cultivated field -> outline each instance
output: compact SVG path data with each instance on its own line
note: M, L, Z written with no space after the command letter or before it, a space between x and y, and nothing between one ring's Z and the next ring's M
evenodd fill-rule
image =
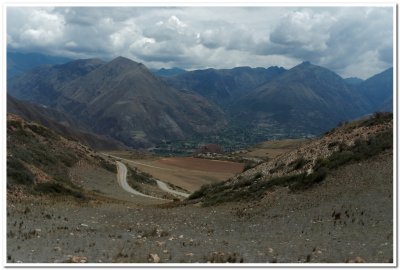
M279 155L296 149L303 144L309 141L308 139L285 139L287 140L282 140L266 141L249 148L249 152L248 152L243 155L247 157L264 158L273 158Z
M136 167L141 171L151 174L155 178L182 188L190 192L192 192L198 189L205 184L209 184L226 180L234 175L243 171L244 165L240 163L224 161L220 161L201 159L189 157L177 157L154 159L155 158L133 159L128 161L125 154L121 155L113 151L112 155L119 156L125 158L124 163Z

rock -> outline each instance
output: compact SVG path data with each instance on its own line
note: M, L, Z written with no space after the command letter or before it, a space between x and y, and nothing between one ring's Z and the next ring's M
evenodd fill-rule
M352 259L348 259L347 258L346 263L366 263L366 261L361 257L357 256L356 258Z
M183 237L183 235L180 235L179 238L182 239Z
M363 258L359 257L356 257L355 259L355 263L366 263L366 262Z
M160 256L159 258L158 254L149 254L148 259L149 262L155 263L159 263L160 261Z
M54 249L52 250L57 251L61 251L61 248L59 247L54 247Z
M188 256L193 256L195 254L191 253L188 253L184 255Z
M73 256L69 255L70 257L70 258L63 262L68 263L87 263L88 260L87 257L83 256Z
M83 224L82 222L81 226L88 227L88 225L87 224Z
M163 250L164 255L165 254L169 252L169 251L165 249L166 250Z
M161 247L161 246L165 245L165 242L163 241L156 241L157 246Z

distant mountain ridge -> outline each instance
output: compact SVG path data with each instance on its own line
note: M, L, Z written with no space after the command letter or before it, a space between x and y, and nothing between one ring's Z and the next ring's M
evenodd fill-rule
M36 67L44 65L48 65L63 64L72 61L73 59L65 57L53 56L37 53L29 53L11 52L7 52L7 78L11 78L22 74Z
M7 90L10 95L22 100L30 101L49 106L53 106L56 99L61 95L60 90L64 84L85 75L104 64L103 60L97 59L80 59L60 65L38 67L22 75L12 79L8 82L8 86Z
M362 83L364 80L361 79L356 77L351 77L343 79L350 85L352 85L356 86Z
M163 68L156 70L150 70L154 75L164 77L169 77L173 76L187 72L186 70L176 67L172 67L174 68Z
M258 68L242 67L237 67L232 69L210 69L190 71L170 77L165 78L166 82L170 85L178 89L194 91L218 104L223 105L232 101L256 87L273 79L287 70L281 67Z
M386 70L369 78L357 86L362 95L366 97L366 98L370 104L370 111L393 111L393 67Z

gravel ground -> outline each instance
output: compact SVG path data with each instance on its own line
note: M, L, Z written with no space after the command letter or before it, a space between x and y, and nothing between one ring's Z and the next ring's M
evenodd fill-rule
M393 171L392 154L386 153L361 163L349 165L333 172L320 184L306 191L294 193L282 188L268 193L261 201L246 203L240 202L205 208L195 205L167 208L151 205L139 205L132 201L121 202L103 200L86 202L77 202L70 199L28 198L8 198L7 213L7 262L40 263L70 262L108 263L115 262L145 263L152 262L170 263L197 262L291 263L298 262L343 263L350 260L372 263L388 263L393 261Z

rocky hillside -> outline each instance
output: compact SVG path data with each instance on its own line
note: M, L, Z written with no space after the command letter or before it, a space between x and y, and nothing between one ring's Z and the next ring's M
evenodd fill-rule
M13 97L7 95L7 112L13 114L17 115L28 121L33 121L57 132L67 139L78 141L97 150L119 149L127 147L122 143L110 137L103 136L86 131L91 129L79 120L78 119L56 110L42 105L43 106L30 102L17 100Z
M102 158L89 148L77 142L66 139L57 133L41 125L23 120L21 117L11 114L7 114L7 188L10 196L21 194L67 195L82 199L86 197L85 193L79 186L72 182L69 172L69 169L77 163L83 161L96 166L115 170L115 166Z
M377 113L372 117L352 122L333 129L320 138L313 141L291 152L283 154L271 160L246 171L225 182L210 186L204 186L190 197L188 200L201 201L208 205L229 201L245 200L261 198L265 195L266 191L278 186L288 187L291 191L306 189L324 180L327 174L341 166L349 163L360 162L387 150L392 152L393 144L393 115L389 113Z

